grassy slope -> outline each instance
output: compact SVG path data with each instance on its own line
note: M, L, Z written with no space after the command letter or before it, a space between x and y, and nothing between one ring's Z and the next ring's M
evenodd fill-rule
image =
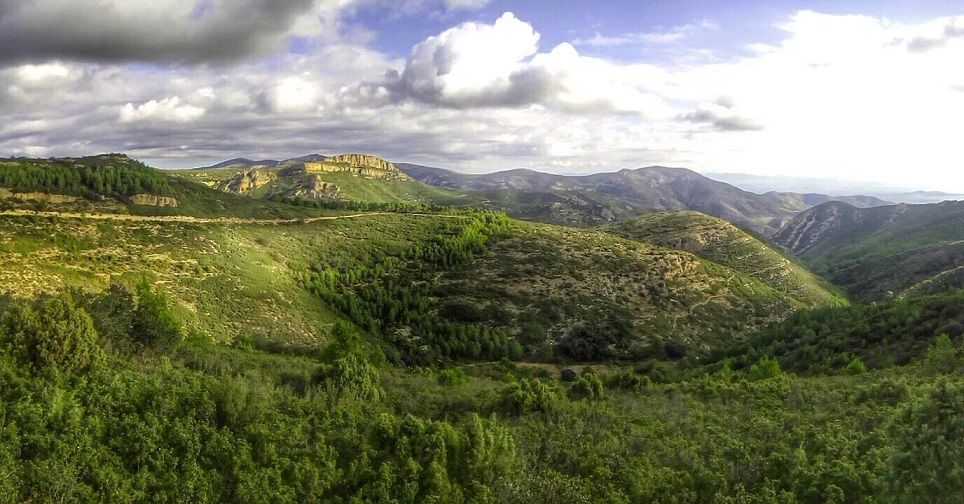
M742 272L773 287L777 291L787 294L801 305L809 306L842 304L845 300L836 288L749 233L726 221L693 211L651 213L608 226L606 230L629 239L660 246L683 250Z
M145 275L172 295L189 326L213 330L218 340L229 341L243 335L289 343L314 344L327 333L327 326L338 317L303 288L300 281L314 263L350 268L431 239L446 223L446 218L398 214L288 225L105 221L16 217L0 217L0 290L22 296L64 285L99 290L118 280L131 285ZM685 253L637 243L601 232L519 222L515 231L475 259L467 269L447 273L438 280L434 305L438 310L454 300L469 300L481 307L496 306L491 323L509 326L530 349L561 341L576 327L588 324L592 330L619 332L610 356L640 356L662 351L662 343L672 340L700 353L739 337L765 322L783 318L796 305L760 281L726 267Z
M357 219L313 222L305 224L279 225L192 224L169 222L133 222L17 217L0 217L0 291L22 296L66 286L100 290L114 280L132 285L145 275L172 295L188 325L210 331L218 340L229 341L242 335L293 343L316 343L337 316L298 283L311 265L323 257L325 261L348 264L365 260L373 253L404 247L410 241L428 238L442 223L441 218L394 215L373 215Z
M691 254L623 239L608 233L520 222L512 235L496 242L489 250L479 256L468 269L443 276L437 293L451 303L465 301L482 308L491 323L506 323L528 348L563 341L577 328L586 328L579 338L611 338L600 355L606 354L627 357L661 356L664 342L671 341L697 353L744 336L763 323L783 318L792 310L795 304L763 282L722 265L701 259Z

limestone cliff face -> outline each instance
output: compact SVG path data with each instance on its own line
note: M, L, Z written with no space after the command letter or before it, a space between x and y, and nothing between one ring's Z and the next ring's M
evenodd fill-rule
M239 194L245 194L258 189L274 181L276 177L275 173L268 171L255 169L246 171L239 172L233 177L220 185L219 189L228 192L233 192Z
M177 207L178 203L177 199L170 197L160 196L149 194L137 194L130 197L131 203L138 205L142 205L164 207Z
M345 154L331 157L321 162L304 162L304 169L309 173L321 174L326 173L349 173L369 178L397 180L406 180L410 178L399 170L394 164L375 156L360 154Z
M345 163L354 167L365 167L388 171L397 171L397 168L391 163L383 159L376 156L361 154L356 154L352 153L333 156L327 159L333 163Z
M5 188L0 188L0 199L16 199L22 201L41 201L54 204L71 203L78 201L80 198L69 195L36 192L22 193L15 193Z

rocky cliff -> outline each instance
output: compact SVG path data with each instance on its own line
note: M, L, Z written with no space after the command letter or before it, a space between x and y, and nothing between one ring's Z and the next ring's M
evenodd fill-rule
M275 172L254 169L256 170L240 171L233 177L219 186L219 190L241 194L246 194L262 187L274 181L277 178Z
M75 196L59 194L45 193L38 192L18 193L13 192L5 188L0 188L0 199L14 199L22 201L38 201L55 204L70 203L77 202L80 198Z
M349 173L369 178L390 179L396 180L409 179L409 177L402 172L393 164L379 157L361 154L345 154L331 157L321 162L304 162L304 168L307 172L319 174L328 173Z
M361 154L356 154L352 153L333 156L326 160L332 163L344 163L354 167L363 167L372 168L385 171L398 171L394 164L376 156Z
M155 206L162 207L178 207L178 200L174 198L149 194L137 194L130 197L130 203L137 205Z

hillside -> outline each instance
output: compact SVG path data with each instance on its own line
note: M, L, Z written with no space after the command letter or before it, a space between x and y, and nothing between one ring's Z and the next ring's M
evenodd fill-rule
M723 220L692 211L654 212L606 226L605 230L626 238L654 245L686 251L708 260L721 264L761 281L803 305L843 303L842 297L836 294L834 287L754 236Z
M603 232L515 222L493 236L491 242L458 262L435 255L416 260L412 253L464 246L438 240L470 231L471 216L372 213L288 223L220 220L191 222L161 216L130 220L107 220L75 214L57 218L6 216L0 235L0 290L22 297L61 287L101 290L116 282L131 285L145 277L170 295L187 326L212 331L220 341L232 341L243 336L285 344L316 344L325 339L325 327L344 316L354 320L400 352L399 359L424 342L438 346L449 330L474 331L485 326L502 346L516 341L522 354L541 359L564 357L587 360L705 352L727 342L744 337L757 326L785 317L794 307L824 305L825 299L791 299L756 278L686 253L624 240ZM477 352L439 349L438 358L473 359L495 356L509 347L484 347ZM342 275L345 281L329 297L322 287ZM399 329L415 339L396 340ZM396 304L410 296L415 305ZM365 290L380 285L378 294Z
M464 193L433 187L413 180L389 162L375 156L356 154L329 156L314 154L280 161L270 160L253 161L241 158L228 160L210 167L176 171L177 175L225 192L262 199L295 199L326 202L343 201L374 203L416 203L437 205L464 206L477 203L478 199Z
M268 201L255 201L232 194L214 190L202 184L174 175L168 171L151 168L122 154L105 154L78 158L31 159L27 158L0 159L0 209L22 208L74 212L118 213L141 215L173 215L275 218L288 218L322 214L317 210L300 208Z
M889 295L934 292L961 285L964 280L964 201L922 205L896 205L862 209L841 203L831 202L801 213L775 235L774 240L790 249L815 271L843 287L856 298L865 300L880 299Z
M782 319L797 306L816 306L839 301L827 292L815 292L811 299L792 299L767 284L740 271L702 259L690 253L626 240L604 232L518 222L511 234L499 239L463 270L443 274L434 292L444 300L438 311L454 320L472 320L495 326L503 325L522 342L527 354L546 358L554 349L575 360L638 359L655 356L677 358L687 354L698 354L742 338L767 322Z
M416 180L440 187L478 191L488 195L490 191L510 191L521 196L491 198L498 208L514 216L545 214L550 219L556 218L551 208L555 206L568 207L545 194L590 201L591 205L581 205L592 210L588 216L566 222L575 225L581 220L595 224L601 224L636 214L634 209L669 210L695 210L727 220L765 235L772 234L798 212L832 198L820 195L802 195L790 193L755 194L708 178L690 170L678 168L651 167L581 176L563 176L527 170L514 170L478 175L461 174L442 169L400 163L400 169ZM860 204L885 204L876 198L854 197L846 200ZM517 200L530 201L544 201L541 211L533 210L532 205L518 204ZM575 211L580 212L580 205L575 205Z

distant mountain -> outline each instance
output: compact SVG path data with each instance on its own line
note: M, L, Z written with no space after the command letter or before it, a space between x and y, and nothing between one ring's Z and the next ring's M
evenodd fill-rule
M918 292L932 292L964 284L964 202L949 202L921 205L902 204L861 209L841 202L829 202L800 213L774 235L772 239L793 251L812 269L845 288L856 298L867 300Z
M242 168L265 167L276 167L281 162L274 160L263 160L257 161L245 158L232 158L210 166L197 168L197 170L228 168Z
M223 161L210 166L195 168L195 170L204 170L228 168L235 169L245 169L266 168L283 167L292 166L308 162L321 162L326 160L328 157L320 154L309 154L309 155L288 159L280 161L267 159L263 160L253 160L245 158L234 158Z
M964 200L964 194L933 191L917 191L870 182L855 182L802 177L768 176L737 173L705 173L704 175L712 179L728 183L748 191L759 193L775 191L802 193L817 193L838 196L846 194L862 194L894 203L923 204L952 200Z
M333 156L310 154L281 161L269 160L254 161L244 158L231 159L212 166L174 172L181 176L222 191L255 198L270 199L277 197L311 200L339 200L370 203L421 203L463 206L479 204L480 200L413 180L393 164L377 156L362 154L345 154Z
M474 175L456 173L448 170L401 163L397 166L414 179L436 186L477 191L490 198L493 204L520 218L541 216L540 220L573 224L599 224L638 214L643 210L695 210L721 218L766 235L774 233L800 211L830 200L842 200L857 206L884 205L886 201L864 196L837 198L816 194L776 193L758 194L746 191L726 183L713 180L688 169L662 167L658 166L581 176L566 176L521 169ZM559 215L572 217L559 219Z

